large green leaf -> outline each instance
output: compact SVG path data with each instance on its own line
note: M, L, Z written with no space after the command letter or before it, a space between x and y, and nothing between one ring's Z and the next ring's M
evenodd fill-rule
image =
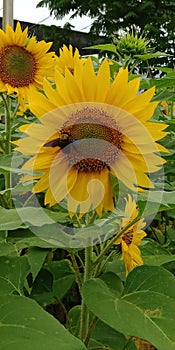
M103 273L100 277L106 284L110 290L114 293L115 293L116 296L120 296L122 293L123 289L123 285L122 281L117 274L112 272L113 271L111 271Z
M0 307L1 311L0 316L0 349L9 350L36 350L40 349L45 350L85 350L85 347L81 341L70 334L59 322L46 312L34 301L28 298L13 295L11 296L0 296Z
M113 350L136 350L136 348L134 344L131 339L127 340L125 336L112 328L103 322L99 320L98 319L91 336L88 346L89 349L97 348L100 350L100 349ZM80 322L80 316L81 306L79 305L74 307L69 311L68 316L68 323L71 333L77 336L79 332ZM91 325L94 320L94 315L90 313L90 320L89 325L90 323Z
M30 247L50 248L55 248L55 245L52 245L52 244L45 241L36 236L28 229L24 228L25 229L21 229L13 230L9 231L8 238L8 242L13 244L14 246L15 244L16 249L19 250ZM7 255L5 254L4 254L2 255Z
M57 212L53 212L50 210L44 209L41 207L36 208L34 207L26 207L15 209L7 209L0 207L0 230L11 230L16 229L22 227L28 227L34 226L38 227L41 226L54 224L56 221L61 222L65 222L66 218L66 214Z
M175 279L173 275L163 268L158 267L143 266L135 269L129 274L123 294L120 298L115 297L115 296L103 281L97 279L87 281L83 287L83 295L86 303L90 310L104 322L119 332L133 336L146 339L159 350L175 350Z
M0 295L3 295L15 293L23 294L23 289L26 277L30 270L30 268L27 257L25 256L19 257L11 257L9 256L7 257L3 256L5 257L0 257Z

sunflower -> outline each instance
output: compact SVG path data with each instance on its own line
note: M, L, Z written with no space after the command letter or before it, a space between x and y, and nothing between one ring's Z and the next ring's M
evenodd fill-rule
M28 27L23 32L18 21L15 32L8 23L6 26L6 31L0 30L0 92L6 92L10 94L16 93L20 103L27 100L28 93L31 88L42 88L43 77L50 75L53 64L53 52L47 52L53 43L47 43L44 41L37 42L35 37L28 37Z
M72 74L74 73L74 69L77 62L77 61L81 61L82 65L84 63L86 59L82 58L80 58L79 49L78 51L77 47L73 53L73 49L72 45L69 45L69 49L66 45L62 45L64 46L59 50L59 56L56 61L55 67L59 70L59 72L65 75L65 70L68 69Z
M121 247L122 254L121 258L124 262L126 270L126 274L127 274L133 269L137 266L143 265L143 261L141 255L141 253L138 247L141 243L141 241L146 235L146 234L143 230L146 224L143 219L141 219L135 223L131 226L118 238L117 239L114 244L119 245L120 243ZM125 212L126 217L123 218L121 224L121 229L125 228L128 224L132 222L138 215L138 210L136 206L136 202L132 199L131 195L128 195L128 197L126 201Z
M44 88L45 95L38 92L30 94L29 103L31 111L39 117L38 123L22 127L20 131L24 132L29 136L17 141L18 150L24 154L34 156L24 164L24 169L31 170L42 173L34 178L40 179L33 188L34 193L45 191L45 203L51 206L61 201L66 197L69 211L73 215L77 210L82 214L93 208L97 213L100 217L103 211L110 211L114 210L113 194L110 179L111 172L128 187L137 192L139 187L150 188L154 186L148 175L159 170L164 161L156 152L166 150L156 142L166 135L164 131L166 124L148 121L157 106L157 102L150 102L155 90L154 87L143 93L138 94L139 84L139 77L128 83L128 69L120 69L114 81L110 85L110 64L104 59L96 75L92 62L89 57L84 64L77 62L73 76L69 70L65 70L65 77L57 71L55 77L56 87L54 87L45 79ZM28 180L30 176L25 176L23 180Z

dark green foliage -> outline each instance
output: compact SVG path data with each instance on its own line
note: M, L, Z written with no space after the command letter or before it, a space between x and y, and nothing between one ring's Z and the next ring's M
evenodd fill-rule
M97 0L97 1L63 0L41 0L37 6L40 7L47 6L52 14L57 18L61 19L71 11L72 14L70 18L86 15L94 19L90 32L98 35L102 33L109 37L114 36L118 37L118 31L121 29L125 30L134 27L151 39L151 47L158 51L166 52L173 55L175 45L174 38L175 16L174 18L175 6L175 1L163 0L117 0L111 1L107 0L103 2ZM173 56L170 58L165 58L159 59L159 63L169 62L169 66L173 66Z

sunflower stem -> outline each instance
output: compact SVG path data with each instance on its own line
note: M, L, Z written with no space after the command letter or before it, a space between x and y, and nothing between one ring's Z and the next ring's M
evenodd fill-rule
M4 106L5 116L5 131L4 152L7 156L11 154L11 103L10 98L6 95L2 94L2 98ZM9 172L7 173L5 173L5 189L7 189L11 188L11 173ZM7 191L7 200L10 206L11 200L11 196L10 191Z
M90 324L88 332L84 342L85 345L88 346L91 336L95 328L96 324L98 320L98 318L99 317L95 316L94 317L92 320L91 324Z
M1 94L4 106L5 114L5 131L6 135L5 142L5 150L4 150L6 155L10 154L11 152L11 102L8 96L3 94Z
M83 298L82 296L81 312L80 319L80 339L84 342L87 336L89 325L89 311L87 307ZM92 256L93 248L91 245L85 248L85 259L84 278L84 283L89 279L91 278L92 274Z
M78 287L81 293L82 281L80 272L75 256L73 250L71 248L67 248L67 249L69 253L71 258L72 264L74 271L74 272L76 276Z
M0 201L2 204L4 208L9 209L9 206L6 196L2 194L0 194Z

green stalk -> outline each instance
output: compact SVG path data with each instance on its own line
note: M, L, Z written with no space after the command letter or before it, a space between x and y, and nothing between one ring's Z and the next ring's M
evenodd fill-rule
M10 99L7 95L3 94L1 95L4 106L5 118L5 136L3 148L5 155L7 155L7 156L11 154L11 110L11 103ZM2 197L1 195L1 202L2 200L5 207L6 208L10 208L11 206L11 195L10 191L7 191L6 196ZM8 172L4 174L5 184L5 189L7 189L11 188L11 174L12 173ZM8 234L8 230L5 230L3 234L3 240L6 241Z
M86 341L89 328L89 311L84 301L83 296L82 298L81 308L80 323L80 339L84 342ZM92 260L93 248L92 243L90 238L89 245L89 246L85 248L85 254L84 273L84 279L83 281L84 283L92 277L93 271L93 264ZM97 215L95 211L89 213L88 220L88 225L92 225L95 221Z
M5 195L1 194L0 195L0 201L3 207L7 209L9 209L9 207L7 199Z
M89 329L87 335L85 339L85 342L84 342L86 346L87 347L89 343L91 336L95 328L96 324L98 320L98 317L96 316L95 315L89 327Z
M2 98L4 106L5 116L5 130L4 151L6 155L10 155L11 153L11 114L11 102L8 96L6 95L5 97L2 93ZM5 189L11 188L11 173L9 172L7 173L5 173ZM7 198L10 205L11 199L11 197L10 192L7 192Z
M7 155L11 153L11 102L8 96L1 95L4 104L5 116L5 131L6 135L5 142L5 150L4 150Z
M80 292L81 292L82 282L81 276L77 262L73 251L71 248L67 248L67 249L69 253L71 258L72 264L74 271L74 272L76 276L78 287Z
M89 325L89 311L85 303L83 297L82 300L81 310L80 321L80 339L83 341L85 341L88 331ZM84 283L89 279L91 278L92 274L92 256L93 248L91 245L85 248L85 259L84 278Z

